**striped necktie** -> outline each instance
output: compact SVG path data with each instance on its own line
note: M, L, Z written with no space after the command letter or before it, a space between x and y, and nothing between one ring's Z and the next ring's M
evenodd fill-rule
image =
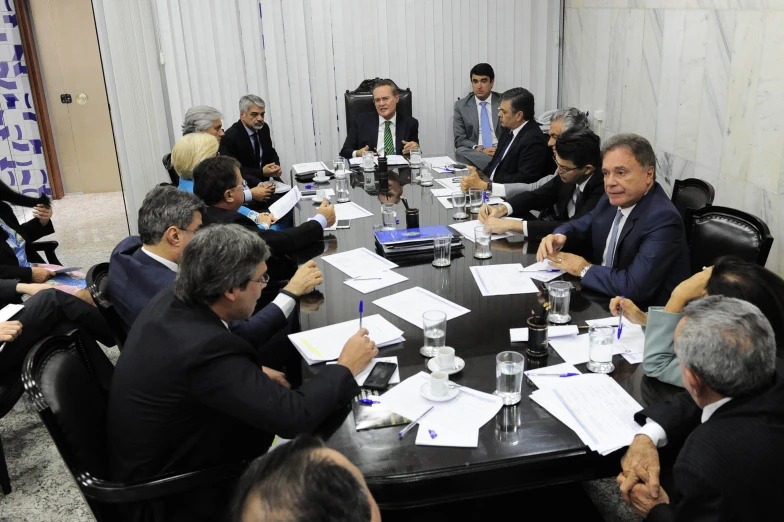
M612 268L614 259L614 255L616 247L618 237L619 227L620 222L623 216L623 215L619 207L616 215L612 225L610 239L608 247L606 256L606 260L604 266Z
M384 142L384 151L387 156L395 154L395 148L394 143L391 132L390 126L391 122L389 121L385 121Z

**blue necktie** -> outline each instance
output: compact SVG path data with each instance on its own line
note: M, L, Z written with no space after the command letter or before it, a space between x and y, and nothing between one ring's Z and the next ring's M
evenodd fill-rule
M481 121L482 143L483 148L492 148L492 134L490 121L489 116L487 109L487 101L483 102L480 102L481 108Z
M612 225L610 239L607 252L606 259L604 266L612 268L615 249L618 237L619 225L623 215L619 207L616 215Z

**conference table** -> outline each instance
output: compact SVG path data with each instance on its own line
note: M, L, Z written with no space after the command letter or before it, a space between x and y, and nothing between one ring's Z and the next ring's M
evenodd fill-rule
M527 397L537 388L524 378L521 403L505 407L479 431L478 448L415 446L415 431L401 440L397 436L401 426L356 431L350 407L333 415L319 431L329 447L338 450L358 466L382 509L408 508L618 475L621 451L604 457L586 447L575 433ZM525 354L525 343L510 343L510 328L525 327L532 310L541 310L542 293L483 297L468 268L490 264L534 263L537 244L526 244L522 235L491 241L492 259L480 260L473 257L474 243L463 238L464 249L456 255L447 269L431 266L432 255L402 263L397 270L409 280L365 295L343 284L347 276L317 257L325 281L319 288L321 295L309 296L302 304L301 325L304 331L357 318L358 302L363 298L366 316L379 313L404 332L405 342L380 349L379 356L397 356L401 380L426 370L427 359L418 352L423 343L423 330L373 304L373 300L418 286L469 309L470 313L447 322L446 341L466 363L463 370L449 378L458 384L492 394L496 387L495 360L497 353L510 350ZM411 173L407 167L390 172L390 192L378 190L377 178L374 189L365 190L362 172L351 172L351 201L374 213L372 217L352 220L349 228L325 233L324 255L365 247L374 252L374 226L381 224L381 203L396 203L401 192L412 208L419 208L420 226L456 223L449 211L432 195L431 188L443 188L436 182L429 188L410 182ZM628 363L621 355L615 355L612 377L643 406L669 398L680 389L644 376L641 366ZM574 281L570 308L571 324L584 325L586 319L609 317L608 298L581 289L578 277L562 276ZM293 210L296 224L314 216L318 204L305 196ZM550 348L547 359L525 359L526 369L558 364L564 361ZM319 365L302 365L305 379L319 371ZM399 228L405 228L405 208L398 202ZM333 180L315 188L335 188ZM576 366L583 373L588 372L584 364ZM458 177L448 173L435 177Z

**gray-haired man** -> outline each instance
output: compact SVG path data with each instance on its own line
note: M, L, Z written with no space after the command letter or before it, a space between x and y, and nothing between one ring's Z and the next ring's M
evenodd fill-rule
M674 401L649 407L637 413L635 419L643 426L622 460L623 471L618 477L622 495L637 513L650 521L747 521L770 520L782 485L778 472L784 461L784 387L782 362L776 359L775 337L769 322L757 307L745 301L721 296L708 296L687 305L675 332L675 351L679 358L686 392L676 396ZM666 446L680 450L672 470L673 486L668 493L660 487L658 447Z
M203 105L198 105L190 108L185 114L182 126L182 134L185 135L197 132L203 132L215 136L219 143L224 135L221 112L211 106Z

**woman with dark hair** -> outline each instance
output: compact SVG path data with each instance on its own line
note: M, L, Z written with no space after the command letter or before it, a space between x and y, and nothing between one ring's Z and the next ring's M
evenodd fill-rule
M0 279L18 280L23 283L42 283L55 275L53 271L47 269L32 266L31 262L40 263L45 262L38 253L28 248L30 243L55 231L51 221L52 211L49 198L45 195L34 198L18 193L0 180ZM20 224L10 204L18 205L32 208L34 218L24 223Z
M674 351L674 334L677 324L683 316L682 310L688 302L706 295L721 295L745 300L757 306L772 325L778 349L777 356L784 357L784 279L763 267L732 256L726 256L719 259L713 267L709 267L687 279L675 288L665 307L649 307L647 314L641 311L631 300L618 297L613 298L610 304L610 312L617 317L622 304L624 317L633 323L645 327L645 341L643 367L646 375L677 386L683 386L678 358Z

